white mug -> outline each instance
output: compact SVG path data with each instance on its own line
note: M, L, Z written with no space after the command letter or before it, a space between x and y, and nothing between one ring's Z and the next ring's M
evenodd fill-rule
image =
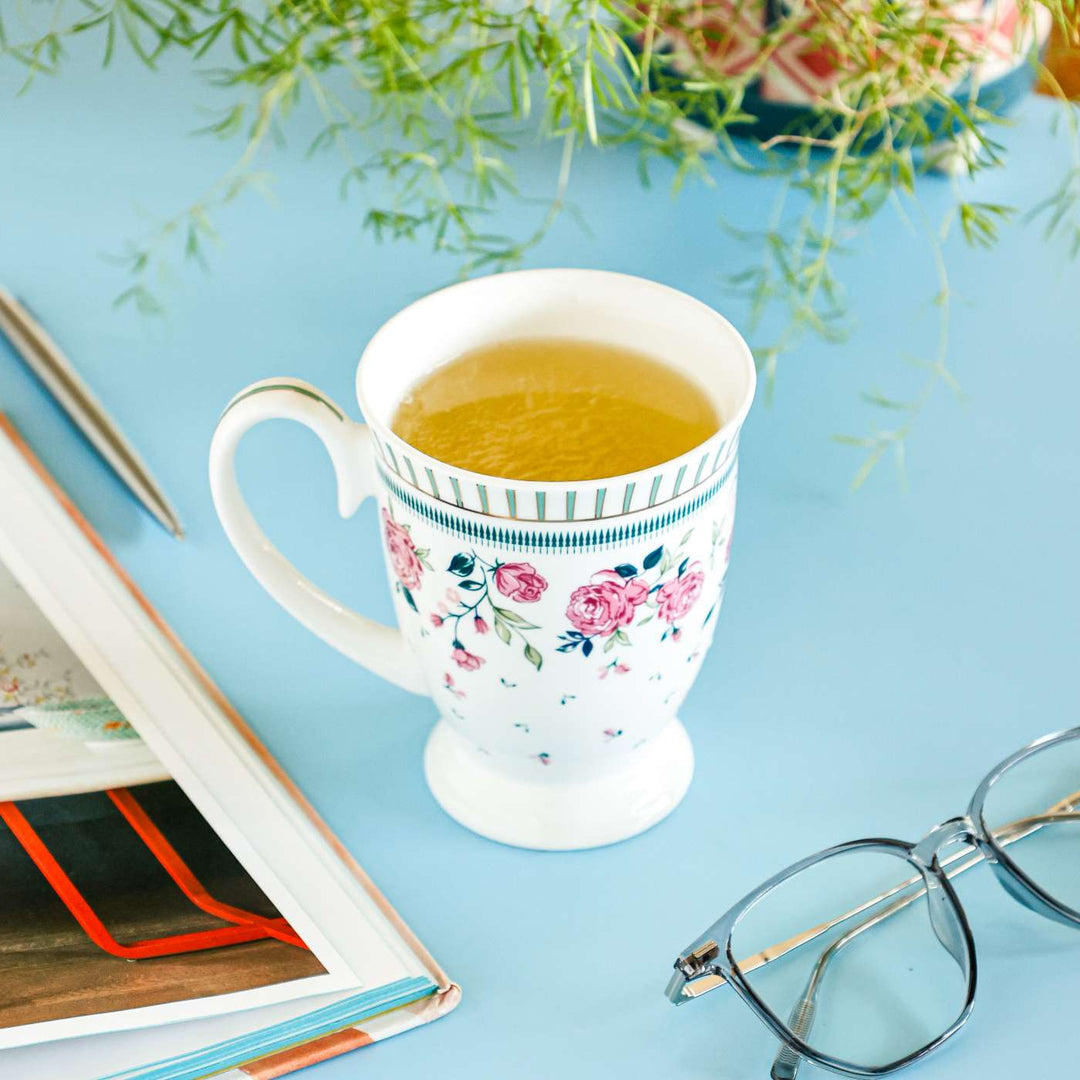
M488 838L531 848L570 849L607 844L637 834L666 816L681 800L693 775L693 749L676 715L713 637L727 569L734 517L738 439L755 389L755 365L746 343L722 316L686 294L647 280L596 270L537 270L503 274L454 285L417 301L392 318L371 338L357 370L357 396L366 424L356 423L319 390L285 377L257 383L236 395L220 420L209 454L213 499L225 531L251 573L286 610L339 651L402 688L432 696L440 716L425 750L425 773L434 796L451 817ZM593 340L642 351L693 377L710 397L724 421L720 431L689 453L642 472L579 483L523 482L471 473L423 455L389 429L395 406L422 376L468 350L505 340L540 336ZM233 459L239 439L256 423L277 417L301 422L322 438L337 472L339 512L347 518L367 496L376 499L399 629L383 626L344 607L304 577L263 535L238 490Z

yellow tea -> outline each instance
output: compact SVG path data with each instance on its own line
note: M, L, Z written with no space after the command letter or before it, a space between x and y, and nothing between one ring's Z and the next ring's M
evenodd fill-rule
M687 452L713 435L723 423L704 389L686 375L650 357L627 348L574 339L538 338L508 341L470 351L436 369L415 384L398 406L391 425L395 434L422 453L458 468L503 478L530 481L580 481L620 475L655 466Z

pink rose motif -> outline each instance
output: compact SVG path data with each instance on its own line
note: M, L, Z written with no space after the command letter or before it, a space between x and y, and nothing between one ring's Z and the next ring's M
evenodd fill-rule
M486 662L483 658L470 653L460 646L453 650L452 657L459 667L469 671L474 671L479 669L481 665Z
M474 628L476 633L481 634L485 634L489 632L489 625L481 616L477 615L474 620Z
M495 572L495 581L498 591L509 599L524 603L532 603L538 601L548 586L547 580L529 563L506 563L498 566Z
M614 571L606 570L593 575L591 584L579 587L572 592L566 614L567 618L576 629L586 636L608 636L621 626L628 626L634 621L636 607L644 602L648 595L648 586L636 578L627 580Z
M671 623L684 617L692 608L702 593L705 576L700 564L695 562L680 576L666 583L657 591L658 615L661 620Z
M18 692L19 688L19 681L17 677L12 677L8 679L0 682L0 691L11 694Z
M416 553L415 545L407 531L393 520L386 508L382 509L386 545L389 552L393 571L403 586L411 590L419 587L422 570L422 565Z

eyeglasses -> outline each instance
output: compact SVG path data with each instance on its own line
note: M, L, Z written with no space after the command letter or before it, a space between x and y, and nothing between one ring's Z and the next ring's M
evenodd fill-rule
M965 814L938 825L917 843L875 837L837 845L796 863L744 897L679 955L666 994L681 1005L727 983L781 1041L771 1071L772 1080L795 1080L802 1060L854 1077L884 1076L926 1056L957 1032L970 1016L976 992L976 958L969 923L949 879L985 861L1012 897L1037 913L1080 930L1080 731L1080 727L1039 739L1001 762L979 785Z

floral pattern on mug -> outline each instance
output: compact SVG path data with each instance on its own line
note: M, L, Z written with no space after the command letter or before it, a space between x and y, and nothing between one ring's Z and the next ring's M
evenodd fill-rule
M529 563L487 562L474 551L455 553L446 571L459 579L458 586L447 590L446 598L450 605L440 603L429 617L436 630L448 624L452 627L451 657L463 670L474 671L487 661L480 653L467 650L462 640L462 633L469 630L478 638L486 637L491 631L505 645L512 645L517 638L521 641L523 657L539 672L543 663L542 653L530 642L527 632L541 628L510 608L495 602L494 595L500 595L519 603L535 603L548 587L548 581Z
M496 587L501 594L514 601L525 603L531 603L539 601L548 584L547 580L537 572L530 563L505 563L497 565L494 575Z
M733 532L728 523L722 524L714 520L712 524L711 543L709 555L709 564L711 569L716 569L717 556L719 551L721 558L721 576L725 573L730 560Z
M614 570L604 570L593 575L591 583L577 588L572 592L566 612L568 620L585 637L606 637L633 623L637 607L646 601L649 590L645 583L637 579L635 567L624 564Z
M384 537L392 569L397 580L396 587L400 590L409 606L415 611L419 611L413 594L420 586L424 569L431 569L428 559L429 549L416 547L411 537L408 525L398 523L384 506L382 513L384 528Z
M452 653L452 657L458 666L468 671L473 671L478 670L486 661L481 657L469 652L459 645L454 648Z
M622 661L617 660L613 660L606 665L601 667L598 672L598 678L603 679L612 673L619 674L626 674L631 670L629 665Z
M659 619L672 624L687 615L700 597L703 590L705 575L700 563L692 563L676 577L660 587L656 594Z
M466 697L466 692L456 687L455 681L450 673L446 672L444 675L444 687L453 695L459 699Z
M586 659L593 653L596 639L605 638L604 652L610 652L616 645L629 646L632 641L625 628L645 625L656 618L668 625L659 639L678 641L682 633L678 623L686 617L700 599L705 587L705 572L700 563L683 556L682 551L692 535L692 528L682 539L675 553L662 545L645 555L640 570L635 564L625 563L597 572L589 583L572 590L565 616L574 628L559 635L558 653L579 651ZM614 662L601 669L601 678L611 669L619 671ZM676 574L668 576L673 567Z

